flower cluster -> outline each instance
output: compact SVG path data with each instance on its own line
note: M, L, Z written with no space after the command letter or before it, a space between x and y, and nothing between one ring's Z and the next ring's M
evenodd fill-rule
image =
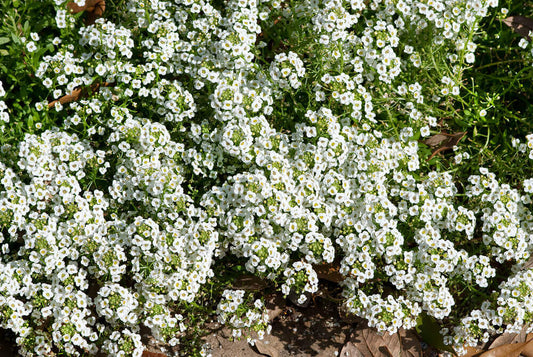
M480 309L475 309L467 316L462 319L460 325L454 328L453 335L449 335L445 337L448 343L456 346L458 353L464 351L463 347L468 345L473 346L479 341L487 342L492 334L505 332L508 333L521 333L525 325L530 327L526 329L526 333L532 332L533 313L531 306L526 302L533 297L533 272L530 270L521 270L499 285L499 290L492 295L494 295L490 302L488 301L483 302Z
M3 123L9 123L9 114L7 110L8 109L4 101L0 99L0 122L4 122L0 124L0 130L4 131L4 127ZM2 82L0 80L0 98L3 98L6 94L5 90L4 90Z
M448 323L446 341L457 346L474 343L500 330L514 331L531 322L531 270L521 270L533 251L532 179L525 179L522 189L512 187L484 168L458 186L452 173L429 170L424 161L427 155L418 140L438 125L439 108L458 95L464 68L475 60L475 35L479 23L497 3L491 0L312 1L299 4L249 0L227 1L223 6L205 1L128 1L123 13L85 26L67 10L65 1L56 0L55 25L65 38L35 66L34 81L48 94L34 103L45 126L23 136L14 146L0 149L0 188L0 327L14 331L23 356L42 356L58 350L74 355L140 356L143 350L142 327L160 342L175 346L192 327L189 308L215 291L218 320L233 328L235 338L254 330L262 337L270 329L264 303L242 290L223 290L217 279L228 270L222 262L242 262L240 269L270 281L285 295L295 295L300 304L318 290L317 264L338 264L347 311L368 319L370 325L385 333L415 326L421 313ZM11 125L16 112L0 101L0 128ZM81 94L75 101L58 100L74 91ZM528 136L520 151L533 148L533 136ZM458 165L470 156L457 152L455 160ZM471 301L460 294L469 291L475 296ZM0 98L6 95L0 81Z
M281 287L282 292L286 297L291 291L298 297L297 301L300 305L307 301L307 297L306 293L315 293L318 289L318 278L310 263L296 262L290 267L285 269L284 274L286 279L284 284Z
M222 298L217 307L217 314L219 322L226 325L232 329L232 334L233 338L241 338L243 330L249 333L253 330L257 333L259 340L263 339L266 333L270 333L271 328L267 312L262 301L258 299L252 302L252 297L243 290L225 290L222 294ZM252 345L255 341L249 337L248 340Z
M290 87L297 90L301 85L300 78L304 77L305 73L305 69L302 62L294 52L289 52L289 54L281 53L277 55L272 63L271 63L269 71L271 80L283 89L287 89Z

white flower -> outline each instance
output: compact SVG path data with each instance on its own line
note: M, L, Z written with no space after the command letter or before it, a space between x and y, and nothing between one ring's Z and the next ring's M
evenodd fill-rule
M34 42L33 41L29 41L26 45L26 49L31 53L35 51L37 48Z

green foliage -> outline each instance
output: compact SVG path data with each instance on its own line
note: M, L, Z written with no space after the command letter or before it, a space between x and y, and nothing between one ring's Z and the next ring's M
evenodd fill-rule
M0 11L2 15L0 21L0 76L7 94L5 101L10 110L12 118L12 123L0 137L0 145L7 144L15 144L22 139L25 133L33 133L37 127L47 126L49 119L42 116L36 109L34 103L46 99L49 93L35 76L39 63L44 55L52 53L56 50L51 40L60 33L54 30L52 26L55 12L53 6L49 2L31 1L15 1L1 0L0 5ZM31 53L25 45L31 40L31 33L39 34L41 40L35 41L36 49Z

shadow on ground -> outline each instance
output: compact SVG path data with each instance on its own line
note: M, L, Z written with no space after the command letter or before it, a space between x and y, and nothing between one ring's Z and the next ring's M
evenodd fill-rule
M226 328L219 329L218 325L213 325L212 333L205 337L205 341L211 346L212 357L250 357L263 356L278 357L297 356L306 357L315 356L319 357L338 356L340 352L350 335L356 323L342 320L339 316L337 305L317 296L307 307L298 307L288 302L286 306L281 307L281 312L273 321L271 335L267 335L263 341L258 341L255 347L250 346L245 339L240 341L230 341L231 331Z

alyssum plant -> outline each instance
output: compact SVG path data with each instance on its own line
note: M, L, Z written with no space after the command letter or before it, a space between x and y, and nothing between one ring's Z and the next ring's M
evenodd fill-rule
M222 277L227 266L220 261L240 261L245 271L268 280L284 294L295 293L301 302L318 290L317 265L338 261L346 307L382 332L414 327L422 313L441 322L446 342L459 350L501 331L518 331L533 321L533 271L523 268L533 250L532 179L525 177L519 185L509 183L481 166L475 176L463 177L438 165L439 156L427 163L430 152L419 140L447 127L444 117L458 115L453 104L464 95L463 71L475 61L476 37L481 19L496 16L497 0L386 0L266 1L140 0L108 2L105 15L90 25L69 11L65 0L48 0L33 4L18 3L14 10L4 12L0 41L3 45L0 96L0 247L0 327L13 331L23 356L67 355L84 356L101 352L115 356L142 355L141 327L149 329L155 338L174 347L193 327L193 307L214 290L220 300L216 309L220 320L233 328L235 337L256 329L261 337L270 327L261 297L231 287ZM454 154L457 165L474 165L466 151ZM520 147L525 166L533 137ZM77 100L61 99L79 89ZM22 14L35 17L20 27ZM9 60L5 53L18 54L19 61Z

